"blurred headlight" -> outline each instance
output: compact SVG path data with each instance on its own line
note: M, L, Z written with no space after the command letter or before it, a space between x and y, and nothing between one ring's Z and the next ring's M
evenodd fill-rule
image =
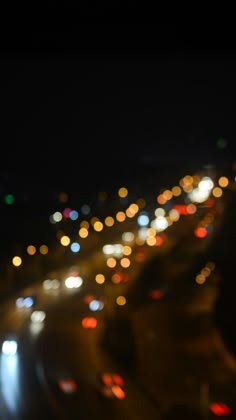
M6 355L15 355L17 352L17 342L14 340L10 340L4 340L2 344L2 353Z
M46 316L45 312L40 310L37 310L32 312L31 317L30 317L32 322L39 323L43 322L45 320Z

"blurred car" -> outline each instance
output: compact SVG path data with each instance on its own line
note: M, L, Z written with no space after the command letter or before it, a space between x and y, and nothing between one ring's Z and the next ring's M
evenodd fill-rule
M16 306L19 308L24 308L28 309L32 307L36 304L37 300L35 293L30 289L31 290L26 289L26 290L22 292L20 296L16 299Z
M43 323L46 317L46 315L45 311L41 310L35 310L31 313L30 320L31 318L31 322L36 323Z
M2 354L9 356L16 355L17 353L18 348L18 344L15 338L13 337L7 337L2 343Z
M121 375L117 373L113 372L114 373L108 372L103 372L99 374L99 378L100 386L99 391L101 395L109 399L111 399L116 398L121 400L125 398L125 389L124 391L125 382Z
M45 291L54 291L59 289L61 285L60 281L59 280L55 278L56 279L47 279L43 281L43 287Z
M87 316L83 318L81 322L83 328L86 329L93 329L97 327L97 319L95 317L91 316Z
M73 378L69 377L68 378L64 378L58 379L57 383L59 390L66 394L72 394L76 393L78 388L77 385L77 384Z
M221 419L228 419L233 418L232 411L228 405L222 402L212 402L209 406L209 410L206 409L207 412L204 413L199 409L194 408L184 403L177 403L171 406L167 411L164 417L165 420L175 420L179 419L184 420L201 420L205 418L209 419L207 420L220 418Z
M209 420L215 418L227 419L232 418L230 419L235 418L235 414L233 415L231 408L225 403L223 402L215 401L210 403L209 408L210 411Z

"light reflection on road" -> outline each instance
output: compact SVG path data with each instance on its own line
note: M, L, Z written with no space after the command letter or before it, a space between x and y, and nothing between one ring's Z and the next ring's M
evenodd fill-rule
M19 382L20 376L19 356L17 353L13 355L6 355L2 354L0 360L0 373L1 389L3 397L7 406L9 410L13 414L17 414L19 409L19 403L21 398L20 381Z

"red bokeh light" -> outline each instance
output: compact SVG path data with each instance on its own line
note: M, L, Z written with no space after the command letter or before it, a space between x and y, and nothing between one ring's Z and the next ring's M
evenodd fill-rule
M214 402L210 404L210 409L215 415L220 417L221 416L226 416L231 414L231 410L226 404L221 402L217 403L218 402Z
M159 236L156 236L156 246L160 246L163 242L163 238Z
M157 300L162 298L163 296L163 292L159 289L154 289L152 290L151 290L149 294L152 299Z
M91 329L96 328L97 324L97 319L93 317L86 317L82 319L82 326L86 329Z
M199 238L203 238L206 237L207 233L207 230L203 227L197 227L194 231L195 236Z

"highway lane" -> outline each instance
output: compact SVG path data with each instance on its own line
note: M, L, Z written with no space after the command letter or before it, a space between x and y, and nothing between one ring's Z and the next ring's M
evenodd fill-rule
M96 341L99 336L99 328L89 331L81 329L81 317L83 302L79 302L80 306L78 309L78 300L79 296L75 295L74 298L70 297L59 303L57 307L47 311L47 322L37 340L37 329L32 330L32 324L26 314L20 317L22 322L18 321L18 328L20 328L19 351L18 356L2 356L1 365L6 368L6 364L19 360L20 371L13 371L12 381L2 372L2 379L6 384L2 389L5 407L9 411L5 419L16 418L29 419L33 417L38 418L68 418L68 412L71 418L76 418L80 415L84 418L100 418L101 411L110 419L111 411L115 410L114 418L118 418L121 414L131 418L141 419L145 413L149 413L150 419L157 418L157 412L139 393L133 384L128 384L129 380L125 380L127 391L129 396L128 403L121 401L118 407L116 401L108 400L100 395L99 390L98 374L103 371L116 370L115 363L98 351L99 347ZM58 387L58 380L68 376L74 378L78 384L79 392L74 396L64 395ZM11 389L10 394L8 388L8 397L5 391L9 385ZM17 393L14 393L14 388L17 388Z
M15 312L14 316L8 317L4 319L5 331L1 333L1 344L7 338L13 338L17 340L18 350L15 355L6 355L2 353L0 357L1 409L1 419L6 420L22 418L28 419L33 418L39 419L42 418L39 414L43 408L44 413L50 413L50 411L41 386L34 368L35 360L33 353L31 351L31 346L29 340L25 340L23 332L26 327L28 331L29 314L20 314ZM12 313L15 311L12 307ZM50 418L49 414L46 418Z
M16 308L15 302L17 296L15 296L5 304L5 316L2 316L2 335L3 337L11 331L17 336L18 335L22 337L22 328L26 329L26 334L23 334L24 339L20 338L20 341L28 342L28 345L23 346L26 351L30 343L29 336L27 339L27 333L29 335L31 323L29 322L29 318L32 308L28 309L22 308L23 309ZM34 285L33 289L34 293L37 297L37 307L45 310L54 313L53 308L60 304L60 309L61 315L60 319L64 318L67 311L70 315L70 309L68 312L61 302L67 302L67 296L73 296L73 292L69 291L65 288L60 288L60 290L53 290L46 293L42 286L42 282L37 285ZM38 405L33 404L36 396L36 402L40 401L39 396L41 394L37 386L31 386L32 374L28 376L29 383L26 392L26 394L30 397L25 399L25 391L23 396L17 396L15 403L18 401L17 409L15 406L17 412L17 418L32 418L35 409ZM39 375L40 368L36 357L29 357L27 360L26 354L30 354L29 349L28 352L24 351L23 354L25 355L24 359L21 359L21 363L24 363L24 375L21 374L21 380L18 375L17 383L27 376L30 369L35 373L35 366L37 367L36 372L40 381L41 385L46 392L48 403L53 409L53 413L56 408L56 418L58 418L59 414L57 407L49 391L50 387L47 380L42 382L42 376ZM11 413L11 408L5 394L3 395L6 407ZM96 283L92 290L88 290L88 292L93 293L100 287ZM104 262L104 257L99 259L95 255L95 260L98 260L103 266ZM38 416L42 415L42 408L46 405L40 404L39 408L41 414ZM44 417L47 413L46 408L44 408L43 415ZM96 407L97 403L89 405L89 407ZM82 292L85 293L87 288L85 283L85 287ZM54 309L56 314L56 323L58 319L56 310ZM60 273L59 277L63 277L64 273ZM80 307L78 312L82 313L82 309ZM62 357L63 363L64 365L65 363L64 357ZM47 325L50 325L50 321L47 320ZM54 373L57 378L57 369ZM69 310L71 307L71 302L69 302ZM25 412L26 407L28 407L28 412ZM10 419L11 414L7 413ZM4 376L2 381L6 381ZM29 391L29 386L33 396ZM110 409L109 407L108 415L109 417ZM83 302L81 306L85 306ZM46 346L48 346L48 342L46 342ZM95 393L95 397L97 397L97 393ZM148 410L146 406L144 410ZM31 369L26 367L31 366ZM51 419L52 413L49 416ZM94 267L93 263L91 267ZM98 293L101 293L100 289ZM77 299L77 293L76 295L76 301ZM53 325L53 331L55 328ZM60 348L64 348L61 345ZM105 405L108 405L106 401ZM37 413L39 412L37 408ZM138 398L139 402L140 398ZM83 265L82 270L83 272ZM156 411L155 416L156 418Z
M33 359L33 367L36 359L42 363L36 366L43 366L41 371L46 372L46 378L44 382L46 393L50 390L50 395L54 395L55 388L51 391L50 385L51 380L68 358L72 366L70 371L77 372L79 377L87 378L87 372L81 372L81 363L78 363L77 354L73 355L73 349L77 349L82 342L86 351L79 357L84 361L83 366L92 365L90 368L92 375L101 368L101 354L98 357L97 352L98 346L91 340L86 340L95 336L99 332L99 328L91 331L81 329L81 315L83 311L84 302L81 300L79 305L72 306L70 299L65 298L68 294L77 298L77 291L75 295L63 287L57 292L51 294L44 291L41 282L37 287L37 296L39 296L37 307L46 309L52 316L53 321L44 323L46 328L42 330L41 339L41 344L37 349L41 348L41 355L37 353L38 357ZM138 353L143 355L143 351L147 348L150 352L150 347L154 353L150 359L142 356L142 363L139 358L139 369L134 381L132 380L128 388L128 395L132 396L120 402L118 410L116 402L108 405L115 406L116 415L124 418L133 418L142 419L145 411L149 409L156 417L159 410L160 399L164 401L164 392L158 391L155 385L157 381L150 380L149 387L145 385L145 392L143 392L143 378L147 377L147 372L143 370L143 362L146 370L148 360L156 360L154 350L159 350L152 344L155 340L159 343L158 348L163 340L162 336L156 337L157 331L168 332L167 328L170 314L174 315L173 306L168 304L174 300L159 302L154 302L154 306L147 301L146 311L143 311L144 305L142 304L140 309L133 311L133 306L118 307L118 311L123 311L123 309L128 307L128 311L131 311L131 316L136 333L137 339L141 339L142 351ZM114 316L114 307L116 307L116 300L117 296L127 293L132 287L143 265L137 262L130 269L131 274L129 283L115 284L110 281L112 270L106 266L104 268L104 257L101 252L96 251L94 254L89 256L88 260L80 261L78 264L81 274L86 280L83 286L83 296L85 293L92 293L106 296L109 303L99 315ZM178 259L182 261L191 244L194 255L196 251L196 245L201 253L205 250L208 243L208 238L196 242L193 238L192 232L194 227L198 222L202 214L199 214L187 220L184 220L178 225L173 226L173 241L168 239L160 248L144 246L147 251L147 259L159 252L162 260L163 254L167 254L168 258L163 258L163 265L165 272L163 281L163 273L159 273L163 283L167 283L169 289L171 283L176 285L176 276L172 273L181 273ZM98 415L95 407L100 406L104 411L104 401L97 400L97 394L92 392L91 387L84 385L84 398L95 402L88 407L92 415ZM163 379L164 371L168 380L173 382L173 378L168 376L168 363L163 364L163 360L169 360L167 350L169 347L167 341L163 344L161 361L163 369L163 375L155 376ZM68 407L73 407L73 412L77 413L76 410L82 409L77 406L77 399L68 398L66 394L62 405L68 414ZM54 350L48 356L48 340L43 339L47 327L49 328L51 339L51 346L55 351L57 355L58 363L53 365ZM105 277L110 280L101 285L94 283L95 272L105 272ZM64 337L72 338L73 348L71 353L59 339ZM155 319L159 320L153 332L152 323L152 310L154 310ZM68 327L67 316L72 320L77 319L77 325ZM189 264L184 268L184 272L188 270L194 260L189 257ZM65 278L66 268L63 273L59 271L58 275L61 279ZM202 301L202 295L196 299L196 308ZM110 359L106 351L106 355L102 354L107 364ZM173 287L172 296L179 296L180 294L176 294L176 287ZM167 304L166 308L161 313L159 308L164 307L162 304ZM24 319L23 326L27 326L27 321ZM117 364L112 357L112 365ZM83 414L84 416L87 408L83 408ZM20 311L21 316L26 313L24 311ZM14 321L14 317L11 312L11 320ZM184 282L180 291L184 290ZM131 417L131 407L134 407ZM188 296L187 300L189 301L189 287L188 290ZM208 294L212 299L212 292ZM171 261L172 268L170 271L170 262ZM153 308L149 314L150 307L154 307ZM173 256L177 256L175 262ZM53 304L51 312L49 308ZM137 408L137 400L140 404ZM176 398L176 387L174 392ZM170 365L173 366L173 359ZM147 338L148 343L144 343ZM94 365L95 361L99 364ZM163 321L163 327L160 327ZM62 327L63 335L60 329ZM56 349L54 343L57 343ZM209 303L209 299L205 301ZM179 386L178 382L175 386ZM178 237L178 232L181 240ZM57 406L57 403L52 405ZM89 335L86 333L93 333ZM91 348L93 351L91 355ZM163 407L166 408L164 403Z
M203 241L194 240L191 228L188 236L186 224L184 239L173 248L169 247L167 255L161 255L154 267L163 267L165 271L160 270L159 275L155 272L155 276L168 279L169 287L171 282L171 290L169 290L169 301L159 302L148 302L137 309L132 308L127 316L132 318L132 323L136 338L136 348L140 346L138 368L139 366L138 380L135 376L135 382L140 384L145 396L157 406L162 405L163 410L177 398L176 388L180 396L184 395L188 403L195 406L199 406L199 397L201 381L214 381L219 375L211 377L211 372L207 377L206 370L207 365L214 366L212 354L215 355L215 366L224 371L226 376L228 375L229 385L234 378L234 365L218 336L218 342L211 320L211 314L217 294L217 274L213 273L209 282L203 287L195 287L193 282L191 265L200 252L200 264L202 260L202 253L207 250L211 242L209 238ZM196 349L203 347L205 359L203 364L202 356L198 358L197 349L194 354L188 354L189 347L195 340ZM223 358L219 363L218 350L213 348L217 341ZM206 348L208 342L211 346L211 362L209 365L209 355ZM142 297L146 296L139 282L138 289ZM144 281L149 284L147 272L140 281ZM163 383L169 384L165 394ZM155 360L155 365L150 366L148 362ZM183 264L184 258L188 254L188 261ZM170 383L175 384L170 392ZM189 332L193 329L194 334L189 336ZM160 364L156 359L160 354ZM174 376L170 367L174 367ZM113 285L113 291L118 289ZM151 348L151 353L145 355ZM176 381L176 372L179 379ZM171 257L171 270L169 263ZM144 377L146 382L142 383ZM156 322L152 323L154 318Z
M68 304L70 310L63 311L64 317L56 332L55 324L62 313L60 307L58 315L57 311L53 311L53 317L52 324L48 323L48 327L41 336L38 347L42 384L46 384L46 388L50 394L54 399L56 405L65 418L76 418L91 419L89 418L99 419L102 412L104 419L114 418L115 419L122 418L140 419L144 418L145 412L152 419L158 418L158 412L144 397L117 364L108 354L103 352L99 346L99 342L103 327L102 322L98 322L98 327L93 330L86 330L81 327L81 314L75 316L75 310L71 314L71 308L75 309L69 301ZM116 372L122 375L125 381L125 388L126 396L124 400L120 401L116 399L111 400L102 395L101 390L101 385L99 381L99 374L102 372ZM58 388L58 378L69 377L74 379L78 385L78 392L73 396L63 396L61 391Z
M33 308L17 308L15 303L17 295L4 304L4 316L2 313L2 320L1 324L2 332L2 340L11 333L15 336L19 335L19 345L21 349L21 342L27 343L22 348L22 353L24 357L20 359L20 365L23 364L23 374L19 372L15 379L17 384L23 384L23 379L27 377L26 383L24 384L25 392L19 395L15 399L15 409L17 414L17 418L31 418L36 406L39 408L35 411L42 413L42 408L44 407L43 414L45 417L48 409L44 402L40 403L42 395L42 388L38 387L38 377L42 386L41 378L39 374L37 358L31 355L29 350L31 341L31 331L32 323L28 320ZM54 308L59 305L61 315L60 319L64 318L66 313L71 313L63 306L63 302L67 303L68 296L74 297L77 305L78 291L74 296L74 292L62 287L58 290L45 291L41 282L32 288L37 298L37 306L35 307L54 313ZM5 402L2 406L5 410L9 410L6 418L10 418L14 414L13 410L9 404L9 400L4 392L9 386L8 381L6 381L6 375L2 374L2 381L6 382L6 387L2 389ZM107 283L104 287L108 297L110 297L110 303L115 301L111 293L114 295L121 292L122 286ZM83 294L90 293L101 294L100 286L96 284L91 288L88 282L83 289ZM96 254L95 259L99 265L104 265L104 259L101 254L99 259ZM47 398L49 406L52 406L54 411L56 406L52 397ZM49 396L47 382L43 381L43 388L46 392L47 397ZM81 302L80 307L75 310L75 313L82 313L83 302ZM134 397L133 404L136 400L141 401L140 395L139 398ZM71 309L71 297L69 300L69 309ZM60 277L66 276L64 272L58 276ZM95 264L90 265L94 271ZM147 408L147 402L144 406L146 412ZM9 360L6 356L3 360L7 361ZM15 394L10 394L10 402L13 395ZM26 331L22 336L22 329ZM93 276L90 269L91 279ZM95 408L96 404L90 406ZM37 366L36 373L34 367ZM155 409L155 419L157 414ZM50 325L47 319L47 325ZM55 318L57 323L58 317ZM38 375L36 379L35 374ZM86 270L82 273L85 274ZM12 383L10 385L12 389Z

